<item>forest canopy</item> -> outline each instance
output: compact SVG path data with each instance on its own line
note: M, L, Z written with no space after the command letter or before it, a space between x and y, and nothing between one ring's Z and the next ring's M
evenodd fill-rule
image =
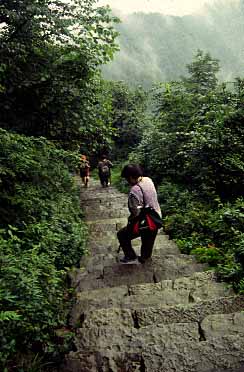
M85 141L88 133L99 141L105 139L102 133L106 133L102 120L103 111L97 103L101 94L101 86L98 66L110 60L116 48L115 39L117 34L110 24L116 20L106 7L95 8L96 1L77 1L70 3L55 0L33 1L24 0L15 2L3 0L0 6L0 21L2 25L0 37L1 46L0 53L0 121L3 128L27 135L40 136L59 142L69 147L75 142Z

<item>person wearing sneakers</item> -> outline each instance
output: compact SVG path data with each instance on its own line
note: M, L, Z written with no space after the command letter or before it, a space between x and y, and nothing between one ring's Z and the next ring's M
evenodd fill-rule
M122 169L121 177L126 179L130 186L131 186L128 198L128 206L130 214L127 226L118 231L117 236L121 247L124 253L124 258L120 260L121 263L128 264L137 263L137 255L132 247L131 241L139 236L141 237L141 254L138 258L139 263L144 263L151 257L154 243L158 230L159 229L151 230L147 229L139 231L138 233L134 233L130 228L130 224L133 223L133 219L139 215L141 209L145 204L150 207L152 207L161 217L161 210L158 202L157 193L153 181L148 177L143 177L143 172L140 166L136 164L128 164Z

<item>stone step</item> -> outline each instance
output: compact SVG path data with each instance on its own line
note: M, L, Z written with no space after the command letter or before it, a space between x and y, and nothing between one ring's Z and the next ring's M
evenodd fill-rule
M94 231L91 229L89 229L89 242L95 243L106 248L107 245L114 244L117 242L118 242L117 237L117 233L121 227L121 225L119 225L112 231L102 230L102 229L99 231Z
M95 327L97 326L84 327L77 329L76 336L76 346L81 350L121 350L128 353L131 350L140 351L148 345L175 345L187 341L208 341L227 336L239 337L244 337L244 312L237 313L221 314L212 314L203 319L200 323L194 321L186 323L182 322L174 323L155 324L144 327L126 327L120 324Z
M103 226L98 226L98 228L92 226L89 230L89 241L93 243L94 242L100 245L104 245L106 248L106 245L111 244L115 244L113 243L118 242L117 237L117 232L126 225L127 221L123 218L117 218L116 221L116 225L113 224L109 229L109 230L104 229ZM162 229L158 231L158 236L163 235L164 235L163 229ZM90 226L93 222L94 221L90 221Z
M107 246L107 253L96 253L96 255L89 255L82 257L80 262L80 266L89 272L97 271L99 266L99 270L103 270L106 267L110 267L119 262L120 258L124 255L118 254L118 246ZM166 247L168 246L162 247L156 246L153 251L152 260L155 257L162 257L172 255L180 255L176 249L174 251L174 247ZM137 245L133 248L138 256L140 255L140 247L141 246ZM104 247L103 250L104 252Z
M105 254L111 253L117 255L119 244L116 233L110 233L106 233L103 237L103 241L97 239L95 240L90 234L89 241L87 247L88 251L90 255ZM155 241L153 250L153 254L164 255L168 254L172 254L179 255L180 251L176 244L173 240L169 240L168 236L164 234L158 234ZM141 238L137 238L132 241L132 245L138 255L140 255Z
M127 196L118 193L114 186L102 189L98 181L91 180L89 188L81 191L81 204L86 216L89 228L89 248L92 256L82 259L83 268L75 270L70 276L72 283L76 288L76 299L70 317L70 325L75 328L75 351L70 353L60 371L71 372L222 372L244 372L244 315L244 296L236 296L231 289L216 281L212 273L203 271L207 266L198 264L193 256L180 255L177 246L164 235L162 229L155 243L152 261L142 265L121 265L117 261L123 254L118 255L116 251L118 244L116 235L118 230L127 223ZM133 244L138 255L140 248L140 243L138 238Z
M92 208L96 208L101 206L109 208L120 207L124 207L128 208L128 200L127 195L120 194L116 193L112 194L110 192L109 197L107 193L100 194L92 192L93 195L83 195L81 198L82 205L86 207Z
M93 266L93 260L97 265L97 262L105 262L109 260L113 257L115 261L118 260L118 251L119 243L117 237L111 242L110 240L109 244L102 244L96 241L91 240L88 244L88 250L89 254L83 256L80 262L81 267ZM158 235L155 241L153 251L153 256L177 255L180 255L180 252L176 244L165 235ZM140 255L141 239L137 238L132 241L132 245L135 251L138 256ZM121 253L123 256L122 248Z
M233 289L227 288L225 284L216 282L213 276L210 272L203 272L201 273L195 273L190 277L181 278L173 280L164 280L158 283L146 284L134 286L123 286L83 292L77 293L76 297L76 301L73 307L71 319L74 326L82 318L91 324L96 322L95 319L99 319L107 324L112 319L118 318L118 324L120 319L128 319L130 323L133 315L136 310L137 317L141 323L150 324L150 319L155 319L158 313L158 321L162 322L162 317L169 313L172 317L172 308L170 312L168 308L174 305L182 305L174 311L178 315L180 310L185 306L195 304L199 302L213 300L226 297L233 296ZM127 312L123 312L122 309L130 309L129 316ZM210 305L205 303L204 308Z
M118 193L117 189L111 188L101 189L100 188L99 193L97 188L89 188L88 190L82 191L80 196L81 204L84 205L90 205L95 207L100 204L114 205L114 203L118 204L121 203L126 206L127 206L127 196L123 194Z
M108 326L104 327L80 328L76 330L75 345L78 350L89 351L104 350L130 352L132 350L135 352L142 352L146 345L156 345L159 347L163 348L167 345L172 345L172 347L183 342L190 341L198 342L200 337L199 332L199 325L196 323L172 323L170 324L159 324L146 327L138 328L131 327L127 328L118 324L116 327L112 327Z
M157 372L161 371L168 372L178 371L185 372L202 372L219 371L220 369L233 370L242 366L244 361L244 312L227 314L209 315L200 323L196 322L184 323L159 324L138 328L128 328L123 326L107 327L79 328L76 334L76 348L81 352L72 352L67 358L70 366L74 365L72 361L76 361L77 371L87 371L81 368L83 362L84 367L89 366L90 371L148 371ZM136 366L140 369L132 369L136 355L138 362L144 362ZM83 357L89 355L90 364L87 359ZM107 364L102 364L105 359Z
M105 220L107 219L120 218L124 217L128 218L129 214L128 212L128 208L127 208L120 206L115 209L112 208L114 207L108 207L103 205L93 209L89 206L84 207L82 208L84 213L86 217L86 221L95 221L103 219Z
M111 351L105 350L82 352L71 352L66 359L66 363L61 367L60 372L75 372L79 371L84 372L128 372L132 371L139 372L213 372L244 372L244 366L243 354L244 344L244 337L236 336L227 336L209 341L202 341L198 342L192 341L186 341L176 345L166 345L163 347L156 345L149 345L143 351L139 352L132 350L125 352L118 350Z
M127 224L127 217L123 216L123 217L114 218L104 219L97 220L87 221L89 232L104 232L108 231L116 233L116 232Z
M129 290L130 296L124 302L124 307L127 307L127 303L128 301L128 306L132 303L134 308L160 305L169 305L180 304L185 305L190 303L194 303L200 300L204 300L219 297L229 296L234 294L233 290L225 285L226 284L216 282L210 273L204 272L195 273L190 277L185 277L172 280L164 280L158 283L149 284L145 284L130 286Z
M116 262L115 260L111 259L111 265L107 266L99 263L98 267L90 268L90 271L80 269L76 271L71 279L72 282L76 287L78 291L109 287L117 287L122 284L127 285L158 282L165 279L174 279L183 276L189 276L196 272L203 271L207 266L203 264L198 264L193 256L184 255L167 255L163 256L159 255L154 255L152 260L143 264L124 265Z
M139 326L146 326L152 324L165 322L166 323L174 321L185 321L183 322L192 321L201 321L207 316L213 314L229 314L227 313L242 311L244 308L244 296L240 296L236 295L228 296L224 297L211 297L202 301L200 299L193 303L189 303L189 305L185 305L179 304L175 306L164 306L160 305L155 307L150 307L142 309L137 309L135 315Z
M111 307L109 303L103 302L105 308L100 308L97 302L92 303L83 301L83 306L80 307L81 303L77 302L77 311L71 314L70 323L73 328L86 327L115 326L120 325L126 327L145 327L157 324L200 322L209 315L216 314L226 314L234 312L242 311L244 307L244 296L239 296L233 295L233 296L210 298L206 300L198 300L197 302L184 305L180 304L171 305L171 306L160 304L143 308L135 308ZM121 287L121 295L123 295L123 291ZM119 304L119 299L116 300Z
M106 285L114 287L123 284L129 285L147 283L156 283L165 279L174 279L183 276L189 276L196 272L203 271L206 267L206 265L197 263L193 256L183 255L166 255L162 256L155 253L152 259L142 265L125 265L119 264L104 268L104 281Z

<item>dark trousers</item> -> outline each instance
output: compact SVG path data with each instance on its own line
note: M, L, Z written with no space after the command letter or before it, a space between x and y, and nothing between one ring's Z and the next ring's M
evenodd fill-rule
M129 259L134 259L137 257L135 252L133 248L132 247L131 241L136 238L140 236L141 238L141 261L144 261L151 257L154 243L158 230L153 231L147 230L145 230L139 234L135 234L131 233L127 226L118 231L117 235L120 245L123 250L125 256Z
M109 178L111 176L107 175L109 176L105 175L105 176L101 174L99 174L100 181L101 185L105 187L106 186L108 186Z

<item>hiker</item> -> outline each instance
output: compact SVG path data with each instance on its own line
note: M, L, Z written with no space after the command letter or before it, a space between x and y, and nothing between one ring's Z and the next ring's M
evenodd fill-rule
M154 243L158 231L158 227L155 227L154 231L147 228L139 230L136 232L130 227L133 226L133 221L140 213L142 207L149 206L156 212L160 220L161 218L161 212L157 197L155 186L151 178L143 176L143 172L140 166L135 164L128 164L122 169L121 177L126 179L131 187L128 198L128 206L130 214L127 226L118 231L117 236L121 247L124 253L124 257L119 261L124 264L129 264L138 263L138 261L143 264L151 257ZM131 241L140 236L141 238L141 255L138 258L132 246Z
M88 187L89 177L90 170L90 166L89 161L88 161L86 156L85 155L81 155L80 162L80 176L82 180L83 185L86 187Z
M109 179L111 185L111 169L113 166L113 165L110 160L107 159L106 155L104 155L101 157L101 161L99 161L98 166L98 172L101 184L104 187L108 187L109 183Z

